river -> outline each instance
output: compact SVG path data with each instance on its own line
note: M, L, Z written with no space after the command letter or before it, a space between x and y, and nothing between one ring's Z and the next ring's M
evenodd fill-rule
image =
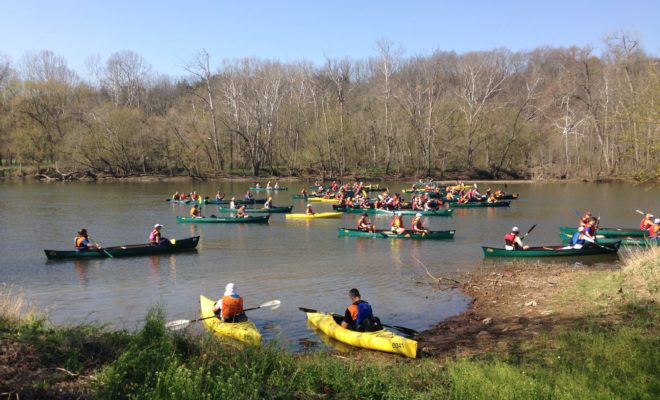
M465 309L470 300L455 290L440 291L431 284L425 268L434 276L492 265L483 259L480 245L501 245L503 235L515 224L524 232L533 224L538 225L525 242L529 244L558 244L558 225L576 225L575 210L601 215L601 227L637 227L641 217L634 210L659 210L660 188L642 185L578 183L509 183L507 191L521 195L509 208L457 209L453 217L435 217L424 220L432 230L457 229L455 240L415 241L337 237L337 227L354 226L356 215L346 215L340 220L286 221L283 214L274 214L268 225L256 224L177 224L174 216L187 214L188 206L168 204L163 200L175 191L196 191L212 197L217 190L240 197L251 184L247 182L171 182L69 183L0 182L0 281L23 288L27 298L57 323L101 322L128 329L138 328L150 307L163 305L168 319L197 319L200 293L218 298L228 282L233 282L249 308L274 298L283 301L279 310L257 310L250 314L267 341L276 337L292 349L323 347L320 340L307 326L300 306L341 313L349 302L347 290L357 286L384 322L421 330ZM105 246L145 242L154 223L164 224L163 235L172 239L201 235L197 252L151 257L54 262L46 260L43 249L71 249L76 230L86 226L92 238ZM285 183L289 190L272 193L275 206L294 205L294 212L302 212L305 202L290 198L308 183ZM618 256L563 260L578 266L584 263L611 265L619 260ZM371 217L380 227L388 226L388 217ZM330 211L330 204L315 203L315 211ZM398 191L409 183L387 183L391 190ZM217 213L216 207L207 206L204 214Z

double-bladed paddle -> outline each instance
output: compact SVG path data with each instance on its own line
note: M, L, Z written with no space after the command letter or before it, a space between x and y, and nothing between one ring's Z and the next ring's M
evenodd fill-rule
M399 331L407 335L411 336L415 336L419 335L419 332L413 329L400 326L381 324L382 326L394 329ZM300 310L307 313L319 313L331 315L335 317L343 318L344 316L337 314L331 313L327 313L322 311L301 307L299 307L299 311Z
M537 225L538 224L533 224L535 225L532 225L525 235L521 238L525 238Z
M217 318L216 314L208 317L198 319L190 320L186 320L186 319L170 321L165 324L165 327L171 330L180 330L188 326L192 323L204 320L213 318ZM277 309L281 304L281 300L272 300L262 304L257 307L249 308L242 311L245 312L259 309L263 308L267 308L273 310Z

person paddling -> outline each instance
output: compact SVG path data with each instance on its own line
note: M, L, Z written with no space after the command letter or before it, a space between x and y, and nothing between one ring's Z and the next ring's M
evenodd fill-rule
M169 240L168 239L161 236L161 229L163 225L156 223L149 236L149 242L152 244L157 245L161 245L168 244Z
M89 238L86 228L82 228L78 231L74 241L74 245L77 252L83 252L88 251L91 249L95 249L99 250L102 248L97 244L93 244Z
M348 292L352 303L347 307L341 326L346 329L363 332L370 332L382 330L382 327L380 321L377 317L374 317L372 308L368 302L362 300L360 293L357 288L353 288Z
M428 229L426 229L423 225L422 218L422 214L418 212L412 220L411 224L413 233L418 234L425 235L428 233Z
M239 207L236 213L236 217L239 218L247 218L251 216L245 212L246 208L245 205L243 205Z
M234 283L228 283L222 297L213 305L213 313L220 317L223 322L230 323L236 323L248 321L246 314L244 313L243 298L236 293L236 289Z
M523 244L522 240L519 236L519 227L513 227L510 233L508 233L504 236L505 242L505 250L525 250L529 248L529 246Z
M195 203L190 210L190 217L197 218L201 218L201 210L198 204L196 203Z
M405 229L403 225L403 222L401 213L397 212L391 222L391 231L396 234L400 235L404 234L406 230Z
M267 201L264 203L263 208L266 209L271 209L273 206L272 201L272 197L268 197Z
M356 226L357 224L357 229L364 232L375 232L375 226L369 221L367 213L363 213L358 220Z
M653 226L654 222L654 215L649 213L647 213L641 221L640 224L640 229L643 230L649 230L649 228Z
M649 234L651 239L655 240L660 242L660 218L655 218L653 226L649 228Z
M308 215L315 215L315 212L313 211L312 206L311 204L307 204L305 211L305 214Z
M580 249L584 246L586 242L595 243L595 239L585 235L585 227L580 226L577 231L572 237L570 243L570 248L575 249Z

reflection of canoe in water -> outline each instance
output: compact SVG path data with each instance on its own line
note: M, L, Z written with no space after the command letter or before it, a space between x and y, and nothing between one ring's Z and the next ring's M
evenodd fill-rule
M357 347L404 355L408 357L415 358L417 353L417 342L413 340L405 338L384 329L376 332L359 332L353 331L343 328L339 325L341 317L334 317L328 314L317 312L307 312L306 314L309 322L325 334L332 338L344 343Z
M186 217L176 216L177 223L267 223L271 215L265 215L263 216L253 216L241 218L231 217L203 217L199 218L191 217Z
M624 236L612 238L607 238L598 234L596 237L596 242L603 245L609 245L620 241L622 246L653 246L660 245L660 241L654 240L649 238L639 237L628 237ZM569 243L573 235L565 233L560 233L560 238L563 243Z
M250 187L249 190L254 191L285 191L289 189L285 187L274 188L274 187L269 188L263 187L256 188L258 187Z
M449 239L454 238L455 230L441 231L429 231L426 235L416 234L409 232L402 234L395 234L388 230L378 230L375 232L366 232L355 229L343 228L338 228L338 232L339 236L362 237L384 238L403 239L426 240Z
M44 250L48 259L77 259L100 258L118 257L141 256L171 253L194 250L198 243L199 236L189 238L176 240L172 239L169 244L167 243L159 245L147 244L141 244L107 247L102 250L92 250L80 252L76 251Z
M238 204L242 205L263 204L265 203L267 199L253 199L249 201L247 200L241 199L243 200L235 200L235 203ZM230 204L230 200L226 199L221 200L209 199L204 201L205 204L210 204L221 205Z
M258 213L269 213L267 214L276 213L291 213L293 206L288 206L286 207L272 207L268 209L264 208L254 209L256 208L245 208L245 212L249 214ZM237 212L237 209L226 208L224 207L219 207L218 210L222 213L233 213Z
M342 212L321 212L320 213L316 213L312 215L302 214L286 214L286 219L317 219L338 218L342 218Z
M605 237L635 236L641 237L642 236L648 236L649 232L645 230L637 229L615 228L598 228L596 232L597 235L601 235ZM571 234L577 232L578 228L560 226L560 233Z
M451 207L458 208L474 208L495 207L509 207L511 202L509 201L499 201L491 203L485 201L480 202L462 203L453 203Z
M211 318L203 320L205 326L211 331L218 335L232 338L239 341L255 345L259 345L261 341L261 335L253 322L249 321L236 323L226 323L217 318ZM200 294L201 319L214 316L212 308L214 304L214 301Z
M611 244L605 245L586 246L580 249L565 249L561 246L530 247L526 250L507 250L503 248L497 248L481 246L485 257L548 257L571 256L579 256L605 254L615 254L619 249L620 241Z

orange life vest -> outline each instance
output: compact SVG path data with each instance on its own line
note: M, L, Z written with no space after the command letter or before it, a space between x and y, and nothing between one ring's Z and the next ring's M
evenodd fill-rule
M403 226L403 225L402 221L400 217L396 217L391 223L391 227L395 228L399 228Z
M222 296L222 316L223 320L227 320L243 312L243 301L242 297Z
M85 239L86 241L86 238L82 236L77 236L75 240L75 248L79 249L83 248L83 246L82 244Z

